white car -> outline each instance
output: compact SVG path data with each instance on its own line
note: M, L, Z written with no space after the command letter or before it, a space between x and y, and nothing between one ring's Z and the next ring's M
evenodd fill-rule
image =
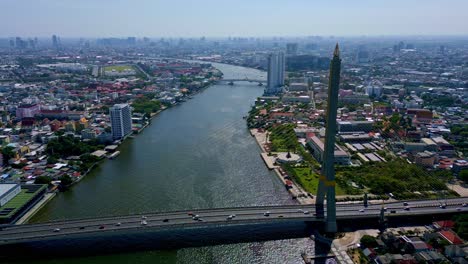
M60 228L56 228L52 231L55 232L60 232Z
M364 209L360 209L359 212L365 212L365 210Z
M142 220L144 221L141 221L141 225L147 225L148 224L146 220Z
M269 216L270 214L270 212L268 211L264 213L264 216Z
M307 211L303 211L303 213L307 215L308 214L311 212Z

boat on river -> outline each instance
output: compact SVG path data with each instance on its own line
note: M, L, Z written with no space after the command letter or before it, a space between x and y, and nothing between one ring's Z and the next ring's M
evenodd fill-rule
M116 151L114 152L108 156L109 159L113 159L117 157L120 153L120 151Z

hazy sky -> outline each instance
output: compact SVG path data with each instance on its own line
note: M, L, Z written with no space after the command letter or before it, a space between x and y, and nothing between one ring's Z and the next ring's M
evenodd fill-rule
M396 35L400 34L437 35L468 35L468 0L0 0L0 37L21 36L48 36L55 34L65 37L95 37L128 36L168 37L227 36L294 36L317 35Z

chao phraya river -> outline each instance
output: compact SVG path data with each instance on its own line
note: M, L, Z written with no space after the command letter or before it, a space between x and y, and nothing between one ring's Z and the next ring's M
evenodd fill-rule
M290 204L294 203L275 174L267 169L259 154L260 150L254 139L249 133L244 119L256 98L263 93L263 88L254 83L239 82L232 86L221 83L208 88L190 100L163 112L152 120L152 124L133 139L127 140L120 148L121 153L116 159L106 161L70 190L60 194L35 215L31 222L38 222L50 220L101 216L197 208L232 207L241 206ZM303 263L299 254L305 250L310 251L313 246L309 239L296 239L292 240L274 241L163 251L152 251L70 259L50 260L36 263L220 263ZM214 65L223 72L225 78L266 78L266 73L257 70L222 64Z

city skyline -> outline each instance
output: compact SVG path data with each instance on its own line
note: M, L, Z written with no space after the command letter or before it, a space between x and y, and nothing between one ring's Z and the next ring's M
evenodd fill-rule
M5 0L0 5L1 10L8 10L4 15L4 21L11 24L0 29L0 37L25 36L49 37L54 34L64 37L121 37L125 36L150 37L201 37L256 36L260 37L275 36L297 36L320 35L352 36L411 35L467 35L464 23L466 16L463 11L468 8L468 2L460 0L449 0L441 7L439 1L431 0L425 1L423 6L419 0L410 2L399 0L388 3L365 0L351 3L340 0L328 2L321 1L313 3L301 0L285 3L281 1L267 1L263 0L252 2L242 0L235 3L219 3L213 0L203 0L196 3L180 0L170 2L141 0L136 4L130 1L56 1L52 0L34 1L17 1Z

